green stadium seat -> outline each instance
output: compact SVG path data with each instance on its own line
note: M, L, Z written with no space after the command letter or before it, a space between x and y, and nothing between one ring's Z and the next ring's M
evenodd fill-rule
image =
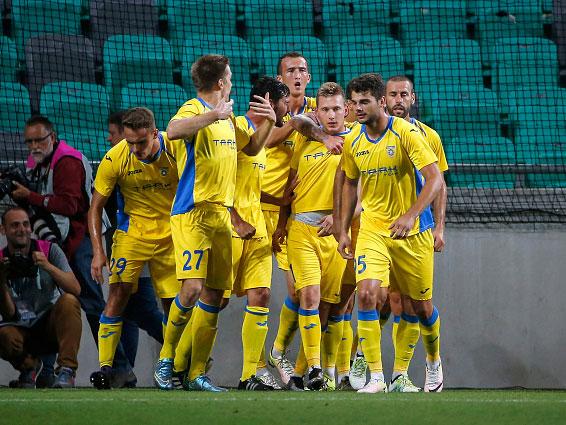
M390 21L390 0L362 0L354 2L339 1L333 0L321 0L322 14L323 39L328 47L343 42L344 37L354 35L376 35L375 28L380 27L388 28Z
M330 61L336 68L336 80L345 87L351 79L358 76L363 73L374 72L380 73L384 79L388 78L395 75L404 74L404 65L403 52L399 42L390 37L377 35L365 37L360 37L356 35L344 36L341 43L329 44L327 48L334 48L330 53ZM379 52L387 52L387 54L382 54Z
M77 35L81 33L81 24L82 0L12 0L12 20L13 32L16 44L19 59L24 60L24 48L26 40L30 37L46 33L55 33L71 35Z
M202 50L206 49L206 42L201 41L204 39L210 39L213 35L217 40L221 40L220 35L234 37L238 34L236 29L237 21L237 0L231 0L223 1L220 5L217 1L211 0L167 0L167 12L169 36L175 59L179 61L182 59L184 45L186 40L194 39L197 40L200 36Z
M437 0L402 0L394 9L399 9L399 20L401 41L405 46L415 42L425 35L434 35L435 38L456 37L465 38L467 33L467 20L464 0L447 0L441 2Z
M556 166L564 166L566 163L566 140L564 129L555 128L545 124L538 126L530 126L518 129L515 135L515 142L517 150L517 156L518 162L522 164ZM566 188L566 173L547 173L541 174L536 174L530 173L526 175L526 180L527 186L536 188L549 187L555 187Z
M17 60L17 52L15 43L9 38L4 36L0 36L0 80L8 82L17 82Z
M552 86L542 86L535 87L516 87L515 90L502 91L499 96L500 107L501 111L508 114L510 120L515 121L515 127L522 126L524 121L529 125L533 116L545 116L544 122L552 122L556 127L565 128L566 124L565 116L566 118L566 88L559 88Z
M461 86L455 85L442 87L443 91L436 90L430 93L433 117L433 126L443 139L449 139L467 136L474 136L483 135L493 137L499 136L499 129L500 121L497 96L493 91L476 86Z
M149 82L172 83L173 59L169 43L164 39L149 35L116 35L108 38L104 45L104 72L105 84L109 92L112 106L118 105L120 101L120 89L130 83L137 82Z
M252 86L251 83L246 83L242 84L240 83L232 87L230 98L234 100L234 104L233 108L235 115L244 115L247 111L249 107L250 94Z
M535 37L509 37L499 39L492 48L492 56L496 58L492 84L500 93L509 90L513 90L517 87L538 85L543 86L558 86L558 62L556 45L551 40Z
M25 123L31 114L31 107L28 89L18 83L8 82L0 82L0 131L5 132L15 132L22 131Z
M107 119L110 112L108 95L104 87L95 84L76 82L56 82L45 85L41 91L40 106L40 112L49 118L53 123L60 139L64 139L80 151L88 158L92 160L98 160L109 147L106 142Z
M121 96L120 109L127 109L133 107L146 107L154 112L157 128L164 131L167 127L167 125L172 116L176 113L182 104L188 100L187 94L183 88L174 84L166 83L131 83L121 89Z
M492 188L496 189L513 188L517 177L514 173L489 173L489 171L465 172L457 170L459 164L491 166L495 169L498 165L505 164L512 165L516 164L516 156L513 142L507 138L492 136L477 136L445 139L444 147L447 159L451 167L447 176L449 186L472 188Z
M321 84L327 81L327 69L328 65L326 48L320 39L313 37L296 35L294 36L271 36L264 39L260 56L260 71L268 75L277 75L277 64L280 57L285 53L295 51L304 55L308 63L309 71L311 75L311 81L307 88L307 95L313 95Z
M233 84L238 85L250 85L250 69L251 55L250 50L246 42L239 37L215 34L196 34L187 38L184 42L182 50L181 72L182 74L183 85L188 93L194 93L190 71L191 65L201 56L207 54L221 54L225 55L229 58Z
M483 81L480 48L474 40L451 38L422 40L412 47L405 50L408 61L414 65L414 78L416 83L429 85L434 84L438 86L453 85L456 80L461 84L472 85L482 85Z
M273 36L287 36L291 34L304 37L313 35L314 22L313 21L313 6L310 0L289 0L282 2L277 2L266 0L245 0L244 4L246 33L246 38L250 46L254 50L260 50L262 47L262 43L266 37Z

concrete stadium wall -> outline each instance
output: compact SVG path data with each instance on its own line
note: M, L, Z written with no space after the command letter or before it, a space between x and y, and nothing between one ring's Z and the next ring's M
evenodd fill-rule
M532 232L509 229L502 231L448 229L447 234L447 247L445 252L436 256L435 303L440 311L442 323L441 346L445 377L445 386L449 388L466 387L497 388L503 387L566 388L566 370L563 366L566 349L566 333L564 305L566 298L566 230ZM211 373L214 382L228 386L237 386L241 365L241 339L240 335L243 301L233 298L230 305L221 315L217 343L213 353L214 363ZM140 386L151 386L152 365L159 351L158 345L142 332L135 369ZM88 386L90 372L98 368L97 355L93 339L85 322L79 360L77 385ZM268 348L274 339L280 307L286 292L283 276L279 270L274 273ZM414 382L422 386L424 379L424 353L420 342L410 370ZM385 373L389 376L392 366L391 325L388 324L382 342ZM18 375L7 362L0 362L0 384L5 385ZM297 342L295 337L292 352L296 352Z

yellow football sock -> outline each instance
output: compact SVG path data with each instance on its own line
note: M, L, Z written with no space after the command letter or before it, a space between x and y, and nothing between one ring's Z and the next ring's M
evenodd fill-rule
M162 327L162 333L164 340L165 338L166 328L167 326L168 316L164 313L163 312Z
M397 326L397 330L395 333L394 341L395 357L393 369L394 372L404 373L408 371L409 365L414 353L414 350L420 335L420 330L418 318L417 316L410 315L403 313Z
M311 367L320 367L321 365L320 355L321 349L321 324L318 309L311 310L307 310L300 308L299 311L299 324L302 342L308 366Z
M366 359L370 372L382 372L383 368L382 366L380 340L381 340L381 330L379 325L378 314L376 310L368 310L366 311L358 310L358 325L359 343Z
M394 349L395 349L396 341L396 335L398 328L399 323L401 318L401 316L396 316L395 314L392 328L392 341Z
M244 381L256 374L259 361L268 331L268 317L269 309L265 307L246 306L242 330L243 364L241 379L239 380Z
M336 367L338 375L343 374L347 374L350 369L350 364L352 344L353 334L353 330L351 326L351 314L344 315L343 329L343 333L338 350L336 362Z
M121 317L109 317L101 314L99 322L100 324L98 334L98 341L99 359L100 367L107 366L112 367L116 348L120 340L123 322Z
M300 376L300 377L304 376L308 367L308 366L302 341L301 341L297 355L296 363L295 364L294 375L296 376Z
M188 363L191 356L192 348L192 332L193 314L186 325L180 338L175 351L174 364L173 370L176 372L181 372L186 371L188 367Z
M298 327L298 318L299 304L295 304L288 295L281 309L279 320L279 325L275 341L273 345L276 350L281 353L284 353L288 347Z
M186 307L181 304L177 295L170 307L167 325L164 337L164 342L159 357L160 359L169 358L174 358L177 345L185 327L191 316L193 307Z
M265 342L263 347L262 345L262 350L260 356L260 358L257 364L257 370L264 369L268 368L267 367L267 364L265 360L266 356L265 355Z
M432 361L437 361L440 357L440 319L438 311L436 307L433 307L433 313L426 321L420 320L420 328L425 350L427 354L427 360Z
M328 324L325 331L322 336L323 342L322 346L323 348L323 362L322 367L329 372L330 376L333 376L337 360L338 349L342 338L344 321L344 316L340 315L341 316L330 316L328 319Z
M209 305L200 300L196 303L198 307L193 314L192 333L192 343L191 364L189 374L189 380L192 380L200 376L205 374L206 364L210 356L215 340L217 332L218 316L221 307Z

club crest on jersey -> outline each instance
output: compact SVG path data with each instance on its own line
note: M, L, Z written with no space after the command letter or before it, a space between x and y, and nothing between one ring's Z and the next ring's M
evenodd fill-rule
M165 176L164 177L168 175L168 167L162 167L161 169L160 167L160 172L161 176Z
M396 148L396 146L392 145L394 146L386 146L386 151L389 157L394 157Z

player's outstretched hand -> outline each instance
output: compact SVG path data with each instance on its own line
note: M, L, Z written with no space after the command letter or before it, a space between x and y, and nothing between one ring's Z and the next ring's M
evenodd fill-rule
M250 109L258 116L265 118L272 122L276 122L276 116L275 112L272 107L269 99L269 92L267 92L264 97L259 96L254 94L254 98L258 101L254 102L250 102L249 105Z
M228 103L223 99L221 99L215 107L214 110L217 114L219 119L221 120L229 118L232 113L234 100L230 100Z
M105 255L101 254L93 253L93 258L91 264L91 275L94 280L99 284L103 284L104 281L103 276L103 268L106 267L109 269L108 261Z
M339 238L338 251L343 258L349 260L353 259L354 257L353 251L351 245L351 241L350 236L346 233L341 233L340 237Z
M343 149L343 145L344 141L342 137L338 136L329 135L325 137L323 142L327 149L333 154L341 154Z
M415 218L412 217L406 214L404 214L395 221L389 228L391 231L390 236L394 239L403 239L407 237L409 233L413 228L415 223Z
M285 228L280 228L278 227L272 236L272 247L275 252L281 252L282 250L281 246L285 241L287 234L287 232Z
M333 234L333 218L332 214L329 214L321 219L318 224L319 224L319 229L317 232L318 236L322 237L329 236Z
M296 188L300 181L298 178L298 173L293 179L289 185L285 188L283 196L281 198L281 202L280 206L287 206L291 204L292 202L296 197L294 190Z
M434 251L437 252L442 252L444 248L445 244L445 242L443 234L443 229L436 227L432 230L432 234L434 239Z

